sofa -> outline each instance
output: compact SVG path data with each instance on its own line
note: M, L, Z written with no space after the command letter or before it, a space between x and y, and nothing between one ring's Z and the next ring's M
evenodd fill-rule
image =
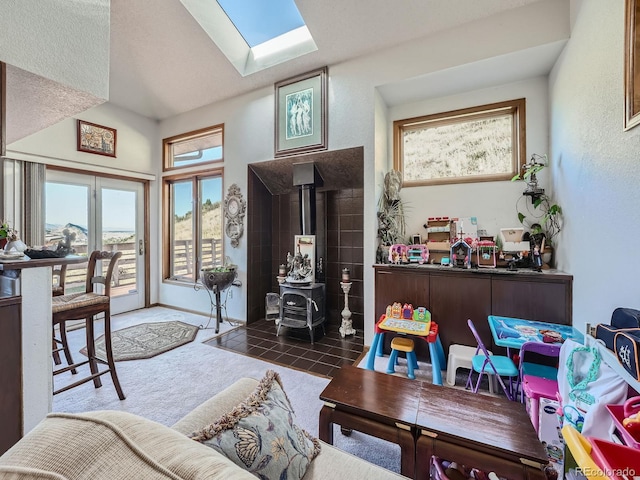
M143 480L150 479L212 479L229 480L256 479L254 475L234 463L218 451L192 439L188 436L231 410L255 390L259 382L250 378L243 378L200 405L171 427L126 412L116 411L96 411L78 414L52 413L0 458L0 479L14 480L35 479L59 480L72 479L110 480L127 479ZM404 477L372 464L320 441L320 452L310 463L304 474L304 480L319 479L343 480L364 479L400 479Z

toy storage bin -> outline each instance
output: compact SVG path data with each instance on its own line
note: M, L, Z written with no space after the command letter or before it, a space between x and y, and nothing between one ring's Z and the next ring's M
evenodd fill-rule
M638 456L640 454L640 439L636 440L623 425L623 420L630 415L639 411L634 405L640 402L640 397L633 397L629 399L622 405L606 405L606 407L613 419L613 421L624 443L628 446L639 450Z
M434 455L431 457L430 468L430 478L433 480L457 480L462 477L463 473L456 474L455 478L446 475L446 471L447 467L445 465L447 461ZM474 473L470 478L486 478L500 480L510 480L503 477L499 477L493 473L490 477L488 472L480 472L480 476L478 473ZM468 470L476 470L474 469L468 468Z
M589 480L599 480L606 478L613 480L627 480L634 477L640 470L640 451L633 448L593 437L585 437L570 425L565 425L562 430L565 441L578 465L586 475Z

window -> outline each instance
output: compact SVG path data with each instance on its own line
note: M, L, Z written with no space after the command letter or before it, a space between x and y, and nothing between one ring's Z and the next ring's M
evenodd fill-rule
M267 3L263 0L216 0L222 8L249 46L253 48L299 28L304 27L305 23L299 12L294 0L271 0Z
M163 140L164 156L164 171L169 170L219 162L223 161L223 125L216 126L184 134L169 138Z
M518 173L525 160L525 98L403 120L394 121L394 168L403 173L403 186L411 186L504 180L509 180Z
M207 0L179 0L232 64L243 77L314 52L318 49L298 9L294 0Z
M210 129L189 133L164 140L165 165L173 165L173 168L184 168L190 165L189 171L164 177L163 182L164 232L164 278L192 283L197 282L201 268L219 266L223 264L223 239L222 235L223 219L222 211L223 175L223 168L202 167L202 163L212 163L210 151L213 137L219 145L214 148L220 153L213 154L222 160L222 127L218 126ZM201 155L210 159L201 163L197 157Z

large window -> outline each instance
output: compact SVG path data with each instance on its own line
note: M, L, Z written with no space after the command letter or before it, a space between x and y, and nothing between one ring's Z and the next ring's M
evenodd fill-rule
M504 180L509 180L520 171L520 166L525 162L525 99L509 101L403 120L394 121L394 168L403 172L403 186L409 186Z
M164 234L164 278L192 283L198 280L200 269L207 267L219 266L223 264L223 239L222 234L223 218L222 214L223 172L222 168L193 167L193 163L181 166L184 171L163 178ZM195 161L202 152L196 147L211 144L211 138L198 132L201 142L197 144L193 142L193 132L164 140L165 165L170 164L179 169L178 163L191 156ZM222 142L221 127L212 127L209 135L219 142L219 155L222 160Z

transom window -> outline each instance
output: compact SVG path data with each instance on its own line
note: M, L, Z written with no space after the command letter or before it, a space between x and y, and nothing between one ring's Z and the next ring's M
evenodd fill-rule
M194 283L199 279L199 273L202 268L221 266L223 262L223 238L222 234L223 220L221 204L223 192L223 171L221 167L213 168L209 165L203 166L202 162L211 163L217 154L206 153L212 149L210 142L198 143L199 141L219 137L220 146L214 147L222 153L222 126L218 126L196 132L191 132L164 140L164 165L172 165L176 168L191 166L190 170L163 177L163 246L163 270L165 279ZM203 157L209 158L203 162L198 161ZM202 135L205 130L210 133Z
M163 166L165 171L179 168L189 167L197 165L219 162L223 161L223 125L216 126L207 128L169 138L163 140L164 158Z
M394 121L394 168L403 172L403 186L412 186L505 180L509 180L518 173L525 160L525 99L514 100L402 120Z

